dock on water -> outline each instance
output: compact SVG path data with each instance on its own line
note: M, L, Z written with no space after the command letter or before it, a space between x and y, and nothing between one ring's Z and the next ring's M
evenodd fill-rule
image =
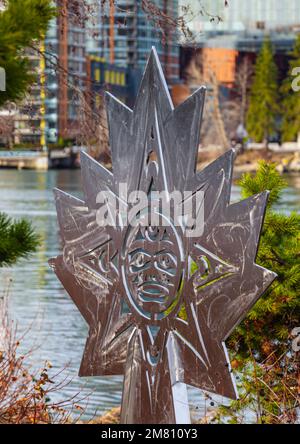
M60 150L42 151L27 151L23 150L17 151L14 150L0 151L0 168L32 169L35 170L47 170L51 168L74 168L79 167L79 150L76 146L77 149L68 148Z
M49 166L48 154L46 152L34 151L0 151L0 167L5 168L30 169L43 170L47 170Z

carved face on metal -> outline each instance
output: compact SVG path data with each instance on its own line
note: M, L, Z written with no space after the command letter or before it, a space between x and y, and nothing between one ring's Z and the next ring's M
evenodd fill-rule
M124 258L122 266L122 274L127 297L130 303L145 321L156 323L165 318L178 303L180 296L180 287L182 280L182 259L178 243L172 228L146 227L138 227L129 229L128 235L125 239L124 252Z
M273 273L257 265L255 261L268 193L261 193L238 203L230 204L230 196L234 153L231 149L201 171L196 170L200 128L206 88L201 88L177 108L173 107L156 53L153 48L148 62L134 109L130 110L111 95L107 94L107 107L113 170L109 171L85 153L81 155L84 202L59 190L55 190L58 218L63 244L63 254L49 262L89 326L89 333L79 373L83 376L110 375L124 375L124 381L121 418L122 423L186 423L190 422L186 384L229 398L236 398L236 392L225 344L227 338L275 278ZM149 190L163 191L170 202L172 192L189 193L194 197L203 196L194 214L203 216L203 231L188 230L185 212L178 219L154 206L150 213L161 216L159 223L125 223L105 225L99 224L99 193L106 192L127 210L132 210L130 202L120 196L119 185L125 183L129 194L141 191L146 194L147 205L155 200ZM124 211L110 203L106 213L117 213L117 220L122 221Z

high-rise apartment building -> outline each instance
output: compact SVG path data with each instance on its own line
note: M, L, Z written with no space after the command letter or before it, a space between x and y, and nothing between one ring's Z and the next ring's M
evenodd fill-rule
M193 0L180 0L180 6L190 6L192 20L190 24L191 29L197 33L213 31L222 32L237 32L246 31L250 32L259 29L268 31L296 26L300 25L300 13L299 0L229 0L226 7L224 0ZM216 19L212 20L213 16L218 16L222 18L220 22ZM204 14L199 14L200 10L204 11Z
M137 0L117 0L113 6L107 3L103 7L100 2L91 22L89 31L87 35L87 50L91 53L99 56L110 62L122 67L128 67L143 70L150 51L152 46L155 46L165 71L166 77L169 84L175 83L178 79L179 73L179 49L177 39L174 30L167 32L164 40L153 18L148 18L142 8L142 2ZM157 7L165 14L176 19L178 16L178 0L153 0L153 4Z
M56 0L56 4L60 7L60 14L51 22L44 40L40 46L40 56L36 53L29 54L32 60L32 67L37 76L37 81L32 87L30 93L23 106L21 106L15 118L15 143L26 143L44 147L50 143L57 143L59 138L75 138L79 131L78 118L80 111L80 95L85 90L86 72L86 48L85 29L77 24L74 18L74 13L68 4L68 0Z
M85 29L76 22L76 11L69 6L67 0L57 0L61 11L58 17L51 22L45 41L45 48L48 60L45 73L47 94L45 102L45 115L47 140L50 142L56 142L58 136L64 138L71 138L76 136L78 132L78 117L80 110L80 94L84 91L86 75L86 40Z
M245 1L237 0L231 0L228 7L224 8L224 26L234 31L245 30L251 31L257 29L273 30L287 28L300 25L300 9L298 0L249 0Z
M262 45L266 35L270 37L277 57L280 61L281 72L284 74L288 66L288 54L294 44L296 34L300 29L300 7L299 0L228 0L226 7L225 0L180 0L180 7L190 5L189 26L194 33L194 37L197 44L197 55L201 56L204 80L209 81L209 72L213 71L221 84L230 87L234 84L238 67L243 57L249 57L254 60ZM187 44L182 52L182 67L183 71L195 55L195 44L188 49Z
M27 55L31 62L32 72L37 75L36 82L31 86L30 91L27 95L26 100L14 111L14 125L13 136L15 144L28 144L41 145L42 134L41 131L41 115L43 110L42 106L41 91L41 58L34 52L30 50Z
M40 52L46 55L38 57L36 53L32 55L33 69L38 75L38 81L33 87L29 98L30 106L22 107L16 118L15 127L16 142L33 144L45 147L51 143L56 143L61 139L75 139L80 130L79 119L82 100L90 76L89 55L118 68L130 68L132 72L143 71L152 46L156 47L166 75L169 85L176 83L179 77L179 46L174 30L167 32L164 39L153 19L147 17L141 6L141 2L136 0L116 0L113 8L107 1L105 8L100 0L89 0L93 7L88 21L83 24L78 15L79 2L71 2L67 0L55 0L60 12L56 18L51 21L45 40L41 45ZM154 4L164 13L175 19L178 15L178 0L153 0Z

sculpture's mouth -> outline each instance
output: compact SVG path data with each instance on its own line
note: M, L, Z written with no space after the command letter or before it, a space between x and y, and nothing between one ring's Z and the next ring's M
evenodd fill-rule
M138 293L140 301L143 302L148 302L160 304L164 304L166 303L169 296L169 290L166 286L161 283L152 281L147 281L140 285L139 288Z
M123 268L124 287L127 294L130 305L145 319L150 322L160 321L170 314L169 307L174 308L177 302L177 298L179 287L181 283L182 271L178 264L182 262L181 253L183 249L180 238L174 226L157 229L157 227L145 226L129 227L124 239L124 244L123 249L124 253L121 257L121 261Z

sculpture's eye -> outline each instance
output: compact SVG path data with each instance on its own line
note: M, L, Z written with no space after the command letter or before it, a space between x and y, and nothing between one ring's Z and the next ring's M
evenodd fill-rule
M144 251L138 250L135 251L130 254L130 263L131 271L136 272L137 272L145 268L150 261L151 257L149 254Z
M164 271L174 274L175 274L177 265L176 258L170 253L166 252L162 252L157 255L157 266Z

